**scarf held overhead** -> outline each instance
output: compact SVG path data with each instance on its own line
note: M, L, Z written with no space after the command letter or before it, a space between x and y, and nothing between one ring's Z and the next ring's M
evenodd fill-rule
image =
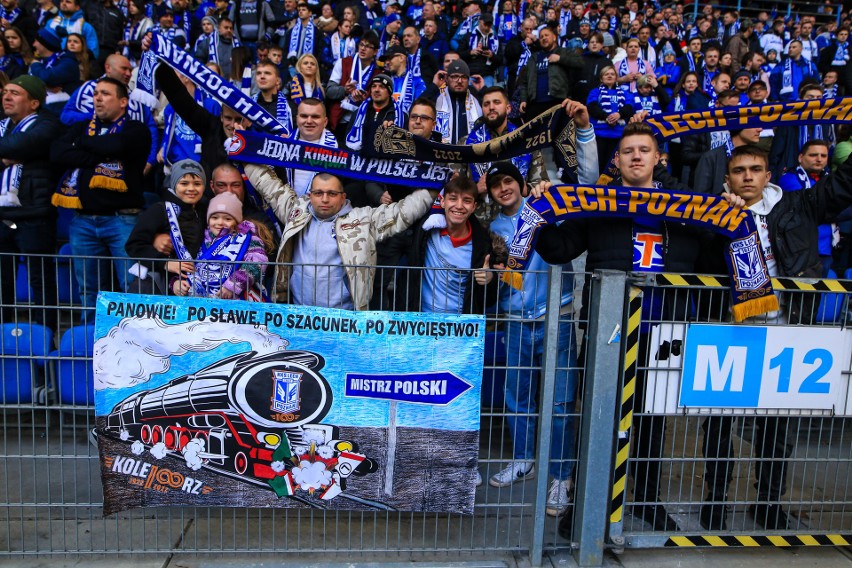
M415 135L400 127L378 127L372 147L365 145L364 150L373 155L397 159L406 158L421 161L447 163L484 163L508 160L552 145L565 159L568 165L568 170L576 175L577 164L576 149L576 129L573 120L568 118L561 106L555 106L515 130L497 138L473 144L445 144Z
M452 174L452 168L442 164L431 164L407 160L366 158L346 149L330 148L322 145L253 132L242 131L236 133L229 141L227 148L230 159L241 162L330 173L334 175L342 175L350 178L429 189L441 189Z
M777 299L772 290L770 277L760 245L757 229L752 216L747 210L731 207L722 197L657 189L617 188L612 187L559 185L553 186L539 198L526 201L522 210L515 235L509 246L510 257L507 265L510 270L523 270L533 252L539 231L542 226L573 218L586 217L618 217L668 220L698 225L731 238L726 255L726 261L731 279L732 313L737 321L779 309Z
M224 78L212 71L199 61L171 42L156 33L152 33L152 45L149 50L164 63L191 79L195 84L224 105L229 107L252 121L252 125L267 132L282 133L286 131L285 126L263 108Z

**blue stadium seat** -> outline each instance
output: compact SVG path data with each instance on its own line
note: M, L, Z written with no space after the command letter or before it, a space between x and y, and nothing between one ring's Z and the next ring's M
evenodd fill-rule
M59 349L51 352L51 362L53 371L54 383L57 389L59 402L63 404L94 406L93 365L92 361L94 342L94 325L80 325L67 330L60 339Z
M40 385L40 373L45 364L45 359L53 344L53 331L43 325L27 323L6 323L1 326L2 338L0 342L0 369L3 385L1 403L6 404L32 403L35 389Z
M58 300L60 304L66 305L70 304L75 305L83 304L80 297L79 286L73 270L73 263L71 245L67 242L59 250L56 260L57 284Z
M816 322L823 324L839 323L844 301L844 294L838 293L827 293L823 292L821 295L819 304L817 310ZM837 275L833 270L829 269L826 278L831 279L836 279ZM849 278L849 272L847 269L846 277Z
M484 363L481 396L483 407L502 408L504 403L504 393L506 374L506 352L504 332L487 332L485 338L485 344Z
M70 223L75 214L76 210L58 207L57 228L57 232L56 237L58 241L69 241L69 231Z
M24 256L20 256L18 262L16 269L15 292L15 300L17 304L29 304L32 300L34 294L29 284L27 262Z

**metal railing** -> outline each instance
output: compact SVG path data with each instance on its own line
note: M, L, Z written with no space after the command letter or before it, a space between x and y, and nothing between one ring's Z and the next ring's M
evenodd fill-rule
M488 307L478 468L485 483L477 489L474 515L373 511L183 507L137 509L103 518L97 448L88 439L94 422L91 381L92 331L79 325L91 316L92 306L83 307L74 289L81 284L67 257L30 257L8 274L10 263L0 263L0 283L5 291L0 311L3 337L0 365L3 380L0 503L0 556L172 553L323 552L374 558L386 552L414 557L466 557L497 552L527 554L534 566L555 550L573 549L580 566L601 565L605 548L676 546L850 544L852 529L852 501L848 473L852 460L852 434L844 418L817 411L787 412L786 423L791 454L787 461L788 490L777 500L797 523L792 530L765 530L748 515L749 506L759 501L751 485L755 474L754 441L779 432L779 418L770 429L766 418L727 414L723 428L732 427L733 452L730 459L702 438L706 414L646 412L641 379L653 370L647 354L653 326L729 321L724 281L672 276L649 278L608 271L572 274L555 267L546 274L548 312L539 322L543 350L540 358L529 360L516 356L509 318L496 307ZM513 461L513 440L508 421L520 418L535 419L535 478L500 488L489 485L489 478ZM706 464L732 463L726 503L729 509L727 530L706 530L699 524ZM558 518L546 516L549 474L569 464L574 467L573 532L569 541L557 534ZM814 306L804 298L821 298L825 290L838 291L830 317L823 316L819 325L845 326L845 291L852 291L852 282L826 285L785 281L775 285L790 299L787 305ZM530 396L536 410L509 412L504 401L505 388L523 371L537 372L540 382ZM689 306L683 318L642 321L638 308L648 294ZM60 300L21 290L28 282L17 277L23 267L56 276ZM563 424L573 420L576 432L576 457L552 460L550 449L555 435L552 424ZM393 267L377 273L377 289L397 299L396 286L404 286L407 267ZM678 527L653 526L637 514L637 507L658 504L666 509ZM115 286L114 263L106 262L90 282ZM574 277L574 308L559 306L564 278ZM654 433L660 444L635 453L641 429ZM566 342L586 355L583 364L564 358ZM579 320L581 297L588 302L588 319ZM54 328L28 324L57 316ZM576 376L576 383L561 380L560 373ZM637 492L635 478L646 484Z

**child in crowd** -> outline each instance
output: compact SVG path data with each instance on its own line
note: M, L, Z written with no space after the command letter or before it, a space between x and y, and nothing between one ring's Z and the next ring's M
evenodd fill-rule
M271 235L262 236L269 231L265 227L243 219L242 204L234 194L226 192L216 196L210 201L207 211L207 224L194 273L188 278L177 277L172 280L171 288L174 293L181 296L190 295L259 301L263 301L263 291L262 282L268 258L266 252L267 246L271 246Z

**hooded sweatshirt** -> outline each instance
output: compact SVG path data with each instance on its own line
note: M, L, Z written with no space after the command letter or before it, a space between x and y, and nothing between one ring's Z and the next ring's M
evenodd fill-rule
M339 212L334 216L324 219L318 218L310 205L308 206L312 219L301 235L293 254L293 271L290 281L291 303L297 305L309 305L354 310L354 305L348 285L348 279L340 256L335 233L335 223L338 216L347 214L353 209L348 199Z

